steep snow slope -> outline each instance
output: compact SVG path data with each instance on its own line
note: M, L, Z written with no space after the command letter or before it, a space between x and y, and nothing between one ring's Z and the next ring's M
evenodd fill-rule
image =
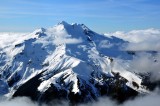
M115 92L118 94L118 92L123 90L122 94L128 93L130 96L130 91L134 89L135 91L142 92L147 92L141 85L141 79L133 73L129 72L125 67L128 65L122 64L118 58L127 59L131 59L131 56L119 48L120 46L127 42L124 41L115 37L105 37L96 33L92 31L83 24L73 24L71 25L63 21L55 26L47 29L42 28L37 30L32 33L26 35L18 36L13 36L19 38L15 39L11 39L7 38L8 42L1 40L0 47L0 83L2 83L0 87L0 94L10 96L32 96L34 95L33 99L41 100L54 99L56 96L65 98L71 101L82 102L86 101L93 100L102 95L110 95ZM30 95L28 94L34 92L35 93ZM7 90L3 91L4 87ZM54 92L59 92L57 94Z

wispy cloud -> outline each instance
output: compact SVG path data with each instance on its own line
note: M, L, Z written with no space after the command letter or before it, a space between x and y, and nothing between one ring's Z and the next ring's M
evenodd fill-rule
M35 13L39 12L52 14L57 13L58 16L58 12L62 13L66 13L72 12L72 14L77 14L81 13L92 14L102 15L104 16L113 15L113 14L119 16L119 15L121 16L125 15L126 16L127 14L131 15L136 13L136 14L140 12L140 6L144 6L137 3L129 1L129 2L125 0L125 2L120 1L116 0L108 0L94 1L96 0L90 1L91 0L83 2L77 1L79 2L70 0L68 2L64 1L58 1L60 2L54 1L49 1L43 2L43 1L19 0L13 0L15 1L10 1L1 4L0 10L4 10L2 11L0 11L1 14L8 13L8 15L11 11L19 13L22 12L27 14L29 12ZM30 15L29 13L28 15ZM138 6L135 6L136 5ZM121 12L122 11L124 12ZM131 13L133 14L130 14Z
M134 26L134 28L138 26L144 28L145 25L151 26L159 26L158 21L160 17L159 13L160 14L158 5L154 3L149 3L145 2L142 0L138 1L138 0L131 1L125 0L89 0L76 0L78 1L70 0L44 0L2 0L0 4L0 21L4 24L8 23L6 22L11 22L6 25L10 26L17 23L14 21L17 20L22 23L26 20L30 20L35 22L31 22L32 26L35 23L41 22L44 24L49 23L51 23L47 19L45 23L42 21L47 18L55 18L68 21L72 20L72 22L74 22L78 20L78 22L86 22L93 25L93 19L97 21L94 21L98 26L95 28L100 30L104 32L109 30L107 29L112 29L116 30L119 29L130 28ZM102 25L103 28L98 27ZM13 20L9 20L13 18L15 19ZM23 28L23 25L19 26ZM139 25L140 21L142 23Z
M50 15L54 16L55 15L59 16L59 15L68 13L69 15L75 14L76 15L80 14L84 14L83 16L87 15L88 14L91 18L91 16L96 18L97 16L101 17L99 16L107 17L110 15L110 17L112 17L110 14L112 13L111 11L115 12L113 10L118 8L121 6L123 6L125 5L118 2L117 4L115 1L106 0L98 1L82 2L78 2L71 1L74 3L66 2L65 3L59 2L44 2L38 1L40 2L34 1L28 0L30 1L24 0L16 0L14 1L9 1L9 4L12 4L12 6L6 4L4 7L3 4L0 8L0 10L4 10L2 11L0 11L0 13L5 15L6 14L11 14L32 15L42 15L46 16ZM129 9L131 7L124 6L126 7ZM105 11L108 14L104 14ZM130 9L133 10L135 9ZM78 15L81 16L83 15ZM99 7L100 5L100 9ZM69 14L70 12L71 14Z

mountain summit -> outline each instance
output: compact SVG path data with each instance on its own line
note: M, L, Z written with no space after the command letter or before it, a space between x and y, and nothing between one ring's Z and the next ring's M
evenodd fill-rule
M86 102L95 100L99 97L105 95L113 97L119 101L123 101L129 97L137 95L139 93L143 93L148 92L141 84L142 80L139 76L127 70L127 68L119 62L123 60L125 61L130 60L132 56L126 52L121 50L120 45L127 43L127 42L115 37L106 37L95 32L91 30L83 24L69 24L63 21L52 27L47 29L43 28L38 29L33 32L29 34L19 36L13 36L12 35L13 39L6 38L6 41L1 41L0 50L0 95L4 95L8 97L27 96L31 97L34 100L45 102L51 101L55 99L65 99L71 102Z

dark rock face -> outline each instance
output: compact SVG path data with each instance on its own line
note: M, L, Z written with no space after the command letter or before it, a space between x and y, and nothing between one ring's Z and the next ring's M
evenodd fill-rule
M41 75L42 74L40 74L36 76L31 79L27 82L20 86L14 94L13 97L24 96L30 97L32 100L38 100L39 92L37 91L37 87L40 85L41 81L39 79Z
M102 81L101 83L94 83L96 82L92 79L91 84L89 85L84 81L80 79L78 79L78 85L80 92L81 93L75 93L71 91L73 85L71 82L70 85L71 88L67 90L63 88L58 88L53 84L51 84L49 88L44 92L42 93L38 91L38 87L41 83L41 82L40 78L42 74L39 74L31 79L27 82L20 86L14 94L13 97L21 96L25 96L29 97L33 100L46 103L49 103L53 101L67 100L68 101L72 104L83 103L85 103L97 100L99 96L107 96L112 98L116 100L120 103L124 102L126 100L134 97L138 95L138 94L139 93L132 89L127 86L126 85L127 80L119 76L120 77L105 77ZM94 88L96 91L93 90L93 86Z

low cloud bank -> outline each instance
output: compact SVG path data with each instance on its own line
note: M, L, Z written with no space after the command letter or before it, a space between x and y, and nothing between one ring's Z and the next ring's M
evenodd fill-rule
M107 33L104 35L109 36L113 36L123 39L132 43L139 43L145 41L151 41L160 40L160 29L159 29L149 28L151 29L138 30L134 30L127 32L119 31L112 33Z
M31 101L29 98L25 97L17 97L17 98L9 100L4 100L3 98L0 102L0 106L38 106L38 103Z
M156 81L160 80L160 69L159 71L160 67L160 53L153 54L144 52L142 53L138 53L130 63L130 70L134 69L133 71L137 73L149 73L147 72L151 73L151 81Z
M160 51L160 29L149 28L151 29L139 30L134 30L127 32L119 31L112 33L107 33L104 35L109 36L114 36L122 39L126 41L130 42L127 46L126 44L124 49L128 51Z
M140 96L136 98L133 100L126 101L125 103L120 106L159 106L160 102L159 97L160 99L160 94L159 90L155 90L155 91L150 93L150 95L142 96Z
M85 105L80 105L83 106L159 106L160 102L159 97L160 99L160 96L159 91L155 91L153 92L149 95L136 97L135 99L131 100L129 100L125 102L124 103L119 105L114 101L106 97L107 98L102 98L97 102L91 104Z
M21 36L28 34L26 33L19 33L9 32L11 33L7 32L0 32L0 48L3 48L7 46L11 45L17 40L18 43L19 39L18 41L17 38L21 38L21 40L25 38Z
M154 40L156 41L145 41L138 43L129 43L124 49L124 50L129 51L160 51L160 40L158 41Z

